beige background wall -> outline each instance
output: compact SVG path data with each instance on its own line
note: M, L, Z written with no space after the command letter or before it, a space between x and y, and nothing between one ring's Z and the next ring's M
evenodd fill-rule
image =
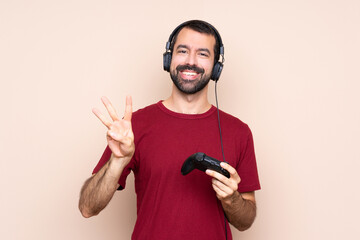
M128 179L128 188L123 192L118 192L111 203L98 217L84 220L77 209L79 191L85 179L89 177L106 144L104 128L91 112L92 107L101 107L100 96L107 95L122 113L126 94L132 94L135 110L167 97L171 86L168 74L162 70L162 55L168 35L180 22L196 18L206 20L215 25L221 34L224 42L226 63L219 85L219 99L221 108L248 123L253 131L261 181L263 190L257 192L258 216L251 230L243 233L234 232L234 239L298 240L311 239L359 239L360 121L359 71L360 59L360 2L356 0L308 0L200 1L188 0L175 2L162 0L151 1L39 0L0 0L0 100L1 172L0 176L1 202L0 239L129 239L136 216L133 176ZM212 82L210 99L214 103Z

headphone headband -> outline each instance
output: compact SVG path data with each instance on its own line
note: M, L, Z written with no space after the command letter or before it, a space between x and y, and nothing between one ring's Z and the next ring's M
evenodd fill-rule
M206 21L196 20L203 23L208 26L214 31L215 35L216 38L219 44L219 53L223 58L224 54L224 48L221 37L219 33L216 28L209 23L205 22ZM190 22L194 21L192 20L191 20L183 23L176 27L171 34L167 42L165 47L166 49L166 51L170 51L171 43L174 37L178 32L180 30Z

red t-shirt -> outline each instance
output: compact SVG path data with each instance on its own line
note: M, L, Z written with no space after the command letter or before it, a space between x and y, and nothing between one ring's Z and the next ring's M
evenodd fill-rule
M223 209L211 185L211 177L196 169L184 177L181 173L181 166L187 158L196 152L203 152L208 155L219 160L223 160L221 146L216 107L212 106L206 113L192 115L176 113L169 110L160 102L134 112L132 118L132 126L135 138L135 152L131 161L124 170L119 180L120 188L125 188L126 178L132 170L135 176L135 189L137 196L137 219L133 233L132 239L182 240L225 239L225 229ZM238 119L230 115L220 111L220 118L222 131L224 150L226 161L238 171L241 181L238 187L238 192L248 192L260 189L252 136L249 127ZM92 173L96 173L110 158L111 150L107 147L99 162ZM228 240L232 239L230 229L227 223Z

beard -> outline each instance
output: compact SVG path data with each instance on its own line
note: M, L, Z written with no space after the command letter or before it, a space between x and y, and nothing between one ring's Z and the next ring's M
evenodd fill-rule
M193 94L198 92L202 90L209 82L211 77L210 75L206 75L204 69L195 66L185 65L178 65L174 70L170 71L170 75L173 82L177 88L177 89L186 94ZM179 72L185 70L191 70L201 74L199 79L191 80L183 79L179 74Z

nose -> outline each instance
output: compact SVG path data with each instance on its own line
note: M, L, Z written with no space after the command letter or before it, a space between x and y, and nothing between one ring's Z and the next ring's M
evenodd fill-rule
M191 50L187 56L186 61L187 66L188 65L193 66L193 65L197 66L197 62L196 53L192 51Z

